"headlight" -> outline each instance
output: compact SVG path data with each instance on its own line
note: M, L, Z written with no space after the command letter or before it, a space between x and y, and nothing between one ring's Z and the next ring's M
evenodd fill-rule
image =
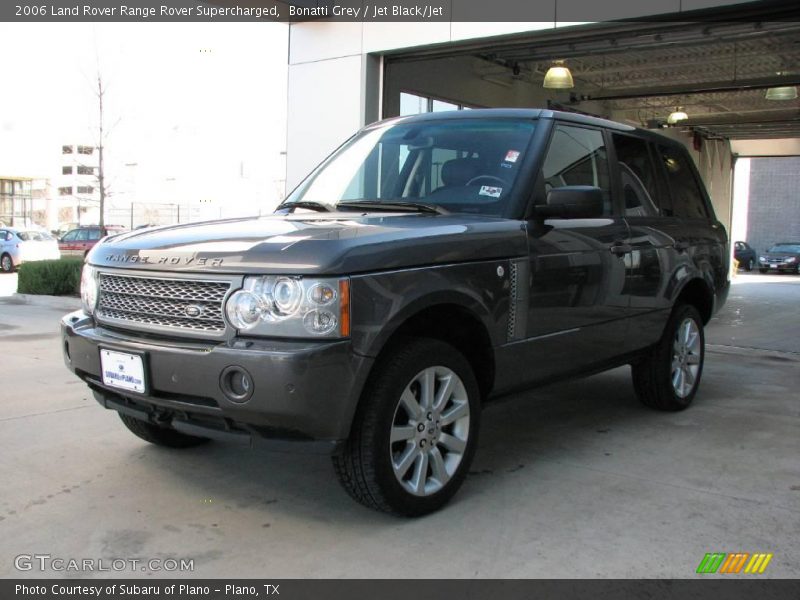
M243 288L232 294L226 303L225 312L230 323L241 333L252 335L287 337L316 337L337 338L350 336L349 293L349 278L309 278L278 276L253 276L244 278Z
M95 269L89 265L85 265L82 270L81 283L81 298L83 311L88 314L92 314L96 305L98 294L98 284L97 275Z
M795 257L787 257L784 262L787 263L793 263L798 259Z
M767 262L767 260L764 256L760 256L759 259L760 262L765 263Z

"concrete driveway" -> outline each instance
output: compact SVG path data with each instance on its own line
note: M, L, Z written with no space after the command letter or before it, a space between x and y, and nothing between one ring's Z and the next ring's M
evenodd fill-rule
M691 577L706 552L767 552L775 554L764 576L791 578L800 577L800 349L800 277L738 276L727 307L708 329L709 346L701 390L691 410L665 415L641 407L634 396L627 368L530 392L486 408L479 449L469 478L452 504L437 514L413 521L376 514L353 503L340 488L326 457L274 454L216 443L180 452L150 446L127 432L114 413L99 408L88 391L62 364L56 328L61 307L14 304L0 297L0 428L3 493L0 497L0 577L65 576L61 572L16 571L13 557L41 552L65 559L194 558L194 577L427 577ZM174 574L139 570L115 575L164 577Z

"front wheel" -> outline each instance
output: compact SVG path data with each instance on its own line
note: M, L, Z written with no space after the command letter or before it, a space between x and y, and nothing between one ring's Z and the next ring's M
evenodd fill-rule
M759 268L759 273L764 274L765 274L770 270L767 268Z
M753 259L750 259L746 262L745 266L745 270L750 273L753 269L755 264Z
M631 366L635 391L643 404L663 411L676 411L685 409L691 404L699 385L704 362L704 335L702 319L696 308L690 305L680 305L673 311L660 341L642 361Z
M407 516L418 516L438 510L455 494L465 478L476 447L480 412L479 388L469 362L455 348L438 340L413 338L397 345L380 360L364 391L349 439L340 455L333 457L334 466L344 489L357 501L376 510Z

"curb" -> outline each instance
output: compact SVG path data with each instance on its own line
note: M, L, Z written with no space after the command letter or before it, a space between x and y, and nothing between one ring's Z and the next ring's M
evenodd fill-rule
M0 298L0 303L4 304L41 306L62 309L66 311L73 311L81 308L81 298L66 296L55 296L24 294L14 293L13 295Z

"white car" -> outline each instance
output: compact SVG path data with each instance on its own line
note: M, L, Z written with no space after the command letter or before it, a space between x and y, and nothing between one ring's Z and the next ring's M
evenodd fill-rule
M11 272L21 264L27 262L61 258L57 240L47 231L32 229L20 229L9 227L2 227L0 231L0 271L5 272Z

